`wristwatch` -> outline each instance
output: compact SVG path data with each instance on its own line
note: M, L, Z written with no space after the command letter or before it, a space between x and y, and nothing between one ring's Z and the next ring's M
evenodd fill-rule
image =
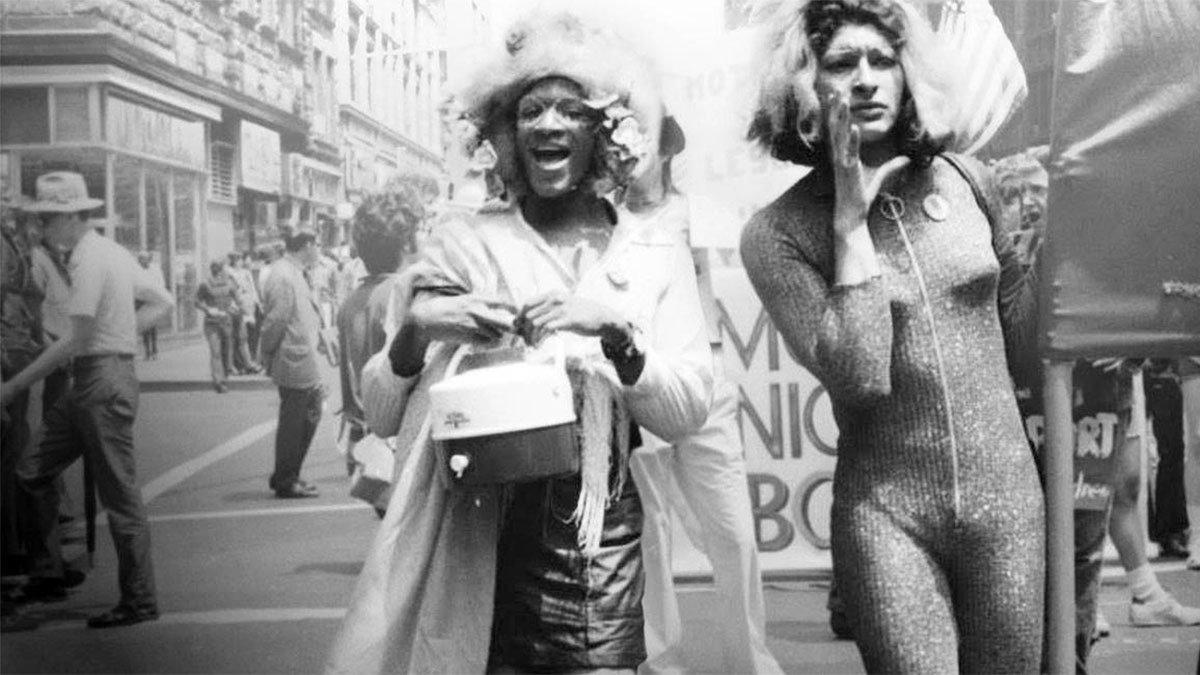
M626 328L616 340L610 340L606 338L601 338L601 347L603 355L615 365L622 365L629 364L645 354L644 343L644 337L639 328L631 323L627 323Z

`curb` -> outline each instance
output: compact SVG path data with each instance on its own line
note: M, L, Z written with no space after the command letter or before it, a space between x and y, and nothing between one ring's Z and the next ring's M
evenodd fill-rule
M190 380L150 380L140 382L140 391L147 393L173 393L206 391L213 392L213 385L210 381ZM269 380L261 379L253 380L228 380L226 385L230 391L274 391L277 387Z

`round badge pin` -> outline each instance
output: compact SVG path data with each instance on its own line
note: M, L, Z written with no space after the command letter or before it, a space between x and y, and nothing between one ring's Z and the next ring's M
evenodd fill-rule
M629 283L628 279L624 273L618 269L612 269L607 272L607 277L614 287L621 289L624 289Z
M939 194L934 193L926 197L923 202L923 209L927 216L935 221L943 221L948 217L949 207L947 200Z

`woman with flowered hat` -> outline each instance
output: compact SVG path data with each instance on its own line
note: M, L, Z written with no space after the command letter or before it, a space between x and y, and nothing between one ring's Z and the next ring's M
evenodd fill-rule
M416 293L408 320L389 351L397 375L419 378L405 411L399 438L411 447L328 666L342 672L409 671L428 672L633 670L645 657L642 616L641 507L626 463L641 426L668 440L695 430L706 417L712 389L711 359L689 250L677 236L621 207L618 198L657 146L662 105L651 65L620 35L574 13L544 11L514 23L502 50L463 89L454 126L464 153L493 170L504 182L509 206L441 222L430 236L413 271ZM581 474L477 491L452 490L428 439L428 387L442 378L452 357L467 345L476 353L519 342L536 348L552 337L563 347L576 399L580 401Z

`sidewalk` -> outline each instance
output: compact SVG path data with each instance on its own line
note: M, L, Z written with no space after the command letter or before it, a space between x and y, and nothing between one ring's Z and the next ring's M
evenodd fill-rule
M142 392L185 391L206 390L212 388L208 345L201 331L160 337L158 357L153 360L145 360L142 354L137 355L136 368ZM235 375L230 377L227 384L231 389L243 390L272 389L273 385L266 375Z

